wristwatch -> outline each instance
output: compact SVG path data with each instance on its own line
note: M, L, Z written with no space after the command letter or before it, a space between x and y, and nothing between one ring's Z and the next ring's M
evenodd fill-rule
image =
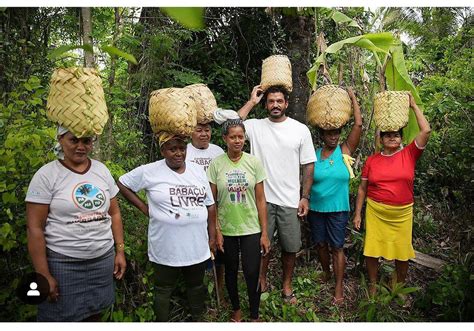
M301 199L307 199L309 202L310 198L310 195L309 194L307 195L302 195Z

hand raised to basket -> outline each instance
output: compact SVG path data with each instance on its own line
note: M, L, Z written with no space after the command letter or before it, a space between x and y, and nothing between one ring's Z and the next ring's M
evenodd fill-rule
M413 108L417 106L416 102L411 92L408 92L409 100L409 105L412 109Z
M254 87L251 93L251 96L250 101L256 105L260 102L264 94L264 90L262 89L261 85L258 85Z

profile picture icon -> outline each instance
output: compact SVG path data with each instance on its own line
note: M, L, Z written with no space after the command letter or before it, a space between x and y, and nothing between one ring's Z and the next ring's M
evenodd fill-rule
M49 284L46 278L42 275L38 273L32 272L22 277L22 278L16 290L18 296L20 300L27 304L33 305L37 305L46 300L49 294Z
M38 286L36 282L31 282L30 285L30 289L27 293L28 298L29 297L34 296L32 297L39 296L40 296L40 292L37 290Z

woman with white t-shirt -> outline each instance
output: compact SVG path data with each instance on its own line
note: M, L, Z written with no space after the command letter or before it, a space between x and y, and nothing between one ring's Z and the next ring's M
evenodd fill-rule
M49 283L49 300L38 305L38 321L99 321L101 311L113 304L115 296L113 278L121 279L126 269L122 221L116 195L119 191L109 170L99 161L89 159L88 156L92 150L93 137L77 138L65 128L58 127L58 160L46 164L36 172L30 183L26 197L28 250L36 272L43 275Z
M186 286L188 299L193 320L198 320L204 310L205 291L203 281L207 261L210 257L210 248L215 251L215 206L211 191L203 169L199 166L191 162L185 162L186 152L186 143L182 137L170 135L166 140L160 140L160 150L165 159L141 166L120 177L118 184L121 192L125 198L146 215L150 218L148 232L148 255L156 271L155 294L155 313L157 321L167 321L169 317L169 307L171 294L176 286L179 275L183 275ZM141 190L145 190L147 198L147 203L141 200L136 193Z

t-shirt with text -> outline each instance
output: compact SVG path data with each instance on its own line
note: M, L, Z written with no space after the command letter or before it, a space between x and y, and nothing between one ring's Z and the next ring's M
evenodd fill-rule
M111 217L108 212L111 198L115 197L119 190L110 172L105 165L98 161L91 159L90 168L83 173L77 173L63 165L58 159L45 165L38 170L31 180L25 200L27 202L49 205L49 210L44 231L46 247L55 252L71 257L83 259L91 259L102 256L113 246L113 238L111 228Z
M230 160L227 154L223 154L212 161L207 173L209 181L217 186L218 218L222 234L226 236L237 236L253 234L261 232L256 204L255 189L255 185L261 182L266 178L265 171L261 163L255 156L243 152L242 156L238 162L234 162Z
M204 171L207 171L209 165L213 159L220 155L225 154L222 148L218 146L210 143L207 149L199 149L193 146L192 143L188 143L187 147L186 156L186 162L190 161L199 165L203 167Z
M148 253L150 261L160 264L176 267L193 265L204 261L210 257L207 226L208 212L206 207L214 204L210 187L203 169L199 166L191 162L187 162L185 171L181 174L171 170L164 159L159 161L141 166L120 177L119 181L134 192L145 190L148 203L150 220L148 230Z

